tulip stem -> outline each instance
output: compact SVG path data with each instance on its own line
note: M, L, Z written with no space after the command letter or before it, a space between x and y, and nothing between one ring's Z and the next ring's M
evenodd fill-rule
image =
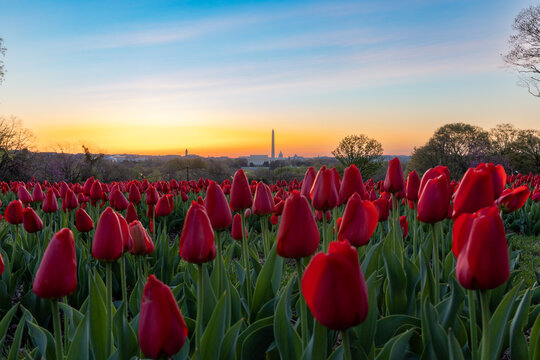
M215 231L215 242L217 250L217 260L216 265L218 280L218 289L217 293L220 297L223 291L224 291L223 286L223 271L224 273L223 264L222 251L220 239L220 235L219 231Z
M350 360L352 359L350 345L349 335L347 330L343 330L341 333L342 335L344 354L344 360Z
M247 308L249 309L251 305L251 285L250 274L249 257L249 253L248 244L245 232L245 217L243 212L240 212L241 220L242 242L243 260L244 264L245 274L245 279L247 298Z
M197 308L196 331L195 335L196 337L196 347L195 351L198 359L200 356L201 346L202 330L204 298L204 287L203 280L204 282L203 269L203 264L198 264L198 279L197 290L198 294L197 299Z
M106 334L106 359L112 354L113 347L112 340L112 263L107 261L106 266Z
M260 222L262 239L264 252L265 258L267 258L269 253L269 250L267 238L266 227L267 225L265 219L266 221L265 215L264 215L260 217Z
M58 299L51 299L51 308L52 312L53 322L55 337L56 352L56 356L58 360L63 360L63 351L62 336L60 324L60 315L58 305Z
M122 297L125 305L124 308L124 314L126 318L126 320L128 315L127 308L128 299L127 295L126 274L125 255L124 255L120 257L121 277Z
M476 293L472 290L468 290L468 300L470 320L471 344L470 343L471 357L472 360L477 360L477 344L478 344L477 340L476 323L476 308L475 299Z
M480 299L482 315L482 337L481 360L490 360L490 350L489 317L490 319L488 292L485 290L480 290Z
M439 266L439 257L438 236L438 232L436 227L436 223L432 223L432 228L433 240L432 238L433 245L432 250L432 263L434 274L434 283L435 281L434 288L434 304L437 304L439 300L439 287L440 283Z
M301 283L302 279L303 269L302 258L298 259L295 259L297 271L298 281L299 299L300 303L301 321L302 341L304 350L307 346L308 342L308 332L307 313L306 304L303 296Z
M324 214L323 217L322 222L323 232L323 251L326 252L328 251L329 245L327 230L327 225L326 220Z

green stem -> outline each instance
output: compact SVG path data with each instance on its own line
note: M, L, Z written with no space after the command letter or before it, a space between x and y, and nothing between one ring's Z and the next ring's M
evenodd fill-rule
M106 334L106 358L109 358L113 351L112 334L112 263L107 261L106 266Z
M439 264L438 238L438 233L436 227L436 222L432 226L433 241L432 252L432 264L434 272L434 298L433 300L436 305L439 301L439 289L440 285Z
M58 299L51 299L51 306L53 321L54 330L55 336L56 354L58 360L63 360L63 351L62 336L60 324L60 315L58 305Z
M302 338L303 348L306 349L308 342L308 332L307 313L306 304L304 298L302 294L301 279L302 281L303 268L302 259L295 259L298 279L297 284L298 282L298 286L300 301L301 323Z
M490 358L489 354L490 350L489 318L490 318L489 304L488 293L486 290L480 290L480 299L482 315L482 337L481 360L489 360Z
M67 330L69 325L68 318L64 312L64 331L67 335L68 330ZM69 342L68 336L64 336L64 345L66 349L68 346L68 340ZM68 304L68 300L66 295L63 299L63 301L67 306Z
M329 241L327 231L327 225L325 217L323 216L322 224L323 230L323 251L326 252L328 251L329 245Z
M196 337L196 347L195 351L198 359L200 356L201 345L202 331L203 313L204 295L204 287L203 280L204 282L203 269L203 264L198 264L198 279L197 290L198 294L197 299L197 308L196 331L195 335Z
M350 360L352 359L350 345L349 335L347 330L344 330L340 333L342 333L343 346L344 352L344 360Z
M218 280L218 291L217 293L220 297L224 290L223 287L223 270L224 272L223 265L222 250L220 241L219 232L215 230L215 242L217 250L217 258L216 265Z
M242 240L243 262L245 273L245 278L247 298L247 308L250 308L251 304L251 283L250 274L249 257L249 253L248 244L245 232L245 219L244 214L245 213L241 212L241 222Z
M476 320L476 309L475 298L476 294L474 290L468 290L468 300L470 320L471 344L470 343L471 355L471 360L477 360L478 356L477 351L477 347L478 341L477 343Z
M267 258L269 253L268 243L267 241L265 229L266 224L265 223L265 217L263 216L260 217L260 222L262 239L263 247L265 258Z
M128 314L127 311L128 298L127 293L126 276L125 255L124 255L120 257L121 274L121 278L122 296L123 302L125 306L124 307L124 314L127 319Z
M337 241L338 232L337 225L338 211L338 207L334 207L336 208L332 209L332 214L333 220L332 218L333 224L333 230L334 228L333 236L333 240ZM325 218L327 217L323 216L324 219L327 219Z

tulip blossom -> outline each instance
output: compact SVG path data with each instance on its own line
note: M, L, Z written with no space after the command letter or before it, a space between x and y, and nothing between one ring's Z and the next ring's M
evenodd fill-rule
M375 206L378 212L378 220L379 222L388 220L389 214L389 202L386 198L382 197L372 201Z
M469 168L463 177L456 191L453 204L454 208L453 217L455 218L463 213L473 213L480 209L494 204L493 189L493 184L491 174L485 170Z
M199 264L213 260L216 255L216 246L214 242L214 233L210 221L204 207L194 200L186 215L180 240L179 249L180 254L183 259L191 263Z
M139 220L135 206L130 202L127 209L126 216L126 220L129 224L130 223L136 220Z
M237 213L233 218L231 231L231 235L233 239L238 241L242 241L243 237L241 227L242 229L241 221L241 217L239 213ZM244 227L244 234L247 240L248 235L247 228Z
M342 204L346 203L349 198L355 193L358 193L362 199L366 199L365 190L361 174L357 167L353 164L344 170L344 173L340 188L339 189L340 203Z
M384 191L392 193L397 193L405 189L405 185L402 167L400 162L397 157L389 161L386 175L383 186L384 186Z
M405 238L408 234L409 228L406 214L402 216L401 215L399 219L400 223L400 226L402 230L403 238Z
M231 189L230 200L230 206L233 211L240 211L252 207L252 194L249 185L248 180L245 174L241 168L235 172Z
M31 203L33 200L31 195L26 188L26 187L21 185L21 186L18 187L17 194L18 199L25 205Z
M316 176L316 172L311 165L306 172L303 179L301 188L300 193L300 194L304 196L309 200L310 200L310 192L313 185L314 180Z
M82 233L88 232L92 230L94 227L94 225L93 221L86 211L82 208L80 208L76 211L75 220L75 225L78 231Z
M23 205L21 201L19 200L14 200L8 204L4 213L4 216L7 222L13 225L16 225L22 223L23 219Z
M523 207L530 195L530 192L528 186L521 186L514 189L507 189L503 191L501 196L497 199L496 203L499 208L505 213L510 213L515 211Z
M41 187L39 183L36 183L34 186L32 193L32 196L33 202L42 202L44 199L44 194Z
M407 178L406 185L406 190L405 197L410 201L416 201L419 199L419 195L420 179L418 174L415 169L413 171L409 173Z
M493 189L493 193L494 199L497 199L502 193L506 185L506 180L507 176L504 167L500 164L495 166L493 163L480 163L475 169L483 169L490 173L492 180Z
M108 206L99 218L92 245L92 256L97 259L104 261L114 261L121 257L124 250L123 230L117 214Z
M429 179L426 183L420 195L417 208L418 210L418 220L427 223L435 223L444 220L447 215L451 197L450 188L448 181L443 175L439 175L438 177Z
M338 205L339 200L339 196L333 176L332 171L323 166L322 165L315 178L310 194L312 205L315 210L327 210L332 209Z
M224 193L221 187L213 181L210 181L209 183L204 201L205 208L214 230L222 230L227 228L231 225L232 219L231 211Z
M146 255L154 252L154 246L153 242L148 233L139 220L135 220L129 224L129 253L136 255Z
M255 215L267 215L272 213L274 208L274 203L271 191L267 184L262 183L264 182L259 182L256 187L252 208L252 213Z
M338 240L343 241L348 241L352 246L359 247L367 244L377 226L378 220L378 214L377 209L370 200L362 200L359 194L355 193L349 200L345 209L338 234Z
M30 233L34 233L42 230L43 228L43 222L41 219L34 210L34 209L30 207L23 209L23 226L26 232Z

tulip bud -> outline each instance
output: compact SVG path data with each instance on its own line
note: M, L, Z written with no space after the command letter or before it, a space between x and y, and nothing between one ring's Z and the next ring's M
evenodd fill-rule
M230 202L230 206L232 210L237 212L251 207L252 203L252 196L247 177L246 176L242 169L238 169L234 176L232 185L231 189Z
M154 245L148 233L139 220L135 220L129 224L129 253L136 255L146 255L152 253L154 250Z
M303 179L300 194L304 196L309 200L310 200L310 192L313 185L314 180L316 176L316 172L311 165L306 172Z
M419 198L419 192L420 180L419 176L415 170L413 170L413 171L409 173L407 178L406 185L406 198L411 201L417 201Z
M451 197L450 188L449 184L443 175L439 175L438 177L429 179L420 195L420 198L418 202L418 220L427 223L435 223L444 220L447 215Z
M259 182L256 187L256 189L252 209L252 213L255 215L265 215L273 213L274 203L272 195L270 188L262 182Z
M404 190L405 186L402 167L400 162L397 157L389 161L386 176L384 182L384 189L386 192L397 193Z
M14 200L8 204L5 211L4 216L7 222L13 225L16 225L22 223L23 219L23 206L21 201L19 200Z
M239 213L236 213L234 217L233 217L231 233L232 238L238 241L242 241L243 237L242 238L241 221L241 217ZM248 236L247 228L244 227L245 234L246 240Z
M497 199L496 203L499 208L505 213L510 213L515 211L523 207L530 195L530 192L527 185L524 186L521 186L514 189L507 189L503 191L501 196Z
M58 210L58 205L56 196L53 189L49 188L46 194L46 196L43 203L43 211L46 213L56 213Z
M358 193L361 199L366 199L365 189L363 183L361 174L357 167L353 164L344 170L343 180L342 181L339 192L340 198L340 203L345 204L350 197L355 193Z
M222 230L227 228L231 225L232 219L231 211L224 193L220 186L213 181L210 181L208 186L204 203L205 208L214 230Z
M44 194L41 187L39 183L36 183L33 189L32 196L33 201L36 202L42 202L44 199Z
M75 220L75 224L78 231L82 233L88 232L92 230L94 228L94 224L93 221L86 211L82 208L79 208L76 212Z
M130 223L134 221L139 219L138 218L137 212L133 203L129 203L127 210L126 216L126 220L129 224Z
M210 261L214 259L216 255L216 246L214 242L214 235L210 221L204 207L199 204L194 200L186 215L181 235L179 248L181 257L185 260L191 263L202 263Z
M30 203L33 201L31 195L25 187L26 186L20 185L22 186L19 186L17 191L18 199L25 205Z
M359 247L367 244L378 224L378 214L377 209L373 203L367 200L363 201L358 193L355 193L348 201L344 212L338 235L338 240L343 241L348 241L352 246Z
M92 247L92 256L97 259L104 261L114 261L122 256L124 248L124 241L122 227L117 215L112 208L108 207L100 216L94 236Z
M454 204L454 208L453 217L455 218L463 213L473 213L482 208L494 205L493 188L491 175L484 169L476 170L470 167L463 177L459 186L456 191L453 204Z
M332 171L323 166L322 167L317 174L310 192L310 195L313 208L317 210L327 210L332 209L338 205L339 195L334 182Z
M33 209L34 208L28 207L23 210L23 226L27 233L34 233L42 230L43 228L43 222L41 219Z

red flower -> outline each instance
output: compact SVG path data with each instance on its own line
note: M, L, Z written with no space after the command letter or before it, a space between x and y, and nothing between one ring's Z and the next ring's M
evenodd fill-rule
M453 204L454 208L453 217L455 218L463 213L473 213L482 208L489 206L493 206L494 202L492 179L490 173L485 170L469 168L463 177L455 193L455 196Z
M130 202L127 209L126 217L126 221L129 223L139 219L134 205Z
M153 275L149 275L147 282L144 288L139 319L139 328L138 332L139 342L142 351L146 356L156 359L160 357L170 357L176 354L183 346L188 334L188 329L175 299L170 288L161 282Z
M523 207L527 200L530 195L529 187L525 185L512 189L507 189L503 191L501 196L497 199L496 203L499 208L505 213L510 213L515 211Z
M274 214L273 214L270 219L270 221L273 226L277 225L278 221L279 223L279 217L281 216Z
M301 195L298 191L294 190L290 195L285 202L281 222L277 234L277 252L280 256L288 258L300 258L310 256L317 250L319 243L319 232L311 211L307 198Z
M213 181L210 181L208 186L204 203L205 208L214 230L222 230L227 228L231 225L232 219L231 211L224 193L221 187Z
M362 200L359 194L355 193L349 200L346 206L338 234L338 240L343 241L347 241L353 246L358 247L366 245L376 228L378 223L378 213L376 208L371 201L366 200Z
M378 221L385 221L388 219L389 215L389 202L386 198L382 197L379 198L373 201L373 203L375 206L378 212Z
M52 237L45 251L33 283L33 291L37 296L47 299L54 299L63 297L71 294L76 290L77 284L77 268L75 247L73 234L69 228L63 228Z
M159 195L156 189L153 185L151 185L147 188L146 193L146 204L149 205L155 205L157 202L159 198Z
M345 204L350 197L355 193L358 193L362 199L366 199L365 190L361 174L357 167L353 164L344 170L344 174L339 191L340 201L341 204Z
M269 187L265 184L263 182L259 182L256 187L254 199L252 207L252 213L255 215L263 215L272 214L274 207L274 203L271 191Z
M94 206L97 202L97 201L101 200L103 196L103 190L101 185L100 182L96 180L92 184L89 195L92 203Z
M493 190L494 194L493 195L496 200L502 193L506 185L506 180L507 176L504 167L501 165L496 165L496 166L492 163L480 163L475 169L483 169L490 173L492 180Z
M127 209L129 205L129 202L121 191L117 189L114 189L110 196L110 205L117 211L122 211Z
M236 213L234 217L233 217L231 233L232 238L238 241L242 241L243 237L242 238L241 223L241 217L239 213ZM248 236L247 228L244 228L245 234L246 240Z
M433 179L442 175L447 181L449 184L450 182L450 176L448 168L444 166L439 165L434 168L431 168L427 170L424 174L420 183L419 189L418 192L418 196L419 198L428 180Z
M41 187L39 183L36 183L34 186L32 194L32 198L34 202L42 202L44 199L44 194Z
M33 201L31 195L25 187L24 185L20 185L18 188L17 192L18 198L24 205L31 203Z
M402 230L403 238L405 238L408 234L409 227L408 226L407 216L405 215L401 216L400 215L399 221L400 219L400 226Z
M135 220L129 224L129 253L136 255L146 255L154 252L154 245L148 233L139 220Z
M486 290L495 288L503 284L508 279L510 274L508 248L504 226L497 207L493 206L484 208L472 214L462 214L456 220L453 227L453 252L457 255L456 276L461 285L465 288Z
M23 210L23 226L27 233L34 233L42 230L43 228L43 222L41 219L33 209L34 208L28 207Z
M138 186L133 183L129 186L129 193L128 198L130 202L135 204L139 204L141 200L141 194L139 190Z
M21 201L19 200L12 200L14 201L10 202L6 208L4 215L5 218L8 223L15 225L22 223L23 219L23 206Z
M199 204L194 200L186 215L179 245L180 254L183 259L191 263L202 263L210 261L214 259L216 255L216 247L214 241L214 235L210 221L204 207Z
M417 201L419 198L419 194L420 180L419 176L416 171L417 170L413 170L413 171L409 173L407 178L406 185L406 194L405 196L408 200L413 201Z
M405 184L404 180L403 171L399 160L396 156L395 158L389 161L386 176L384 182L384 191L393 193L397 193L405 189Z
M157 217L163 217L167 216L171 214L173 209L170 205L171 205L169 201L168 195L165 195L160 198L157 202L155 209L156 214L154 215Z
M107 207L105 211L101 215L96 228L92 245L92 256L97 259L105 261L114 261L122 256L124 249L123 231L118 217L111 207Z
M310 200L310 192L312 188L314 180L316 176L316 172L311 165L306 172L303 179L300 194L304 196L309 200Z
M75 220L75 224L78 231L82 233L91 231L94 227L94 225L93 221L86 211L82 208L79 208L76 212Z
M360 267L356 250L346 242L330 242L328 254L319 253L314 256L307 267L302 279L302 292L308 306L316 320L326 327L335 330L344 330L359 324L365 320L368 312L368 300L367 289L362 271Z
M71 189L68 189L65 194L62 203L62 209L64 212L68 211L68 212L78 207L79 205L77 197Z
M56 213L58 210L58 205L56 196L54 192L53 188L49 188L47 191L42 207L44 212L47 213Z
M327 210L332 209L338 205L339 199L339 195L335 185L335 183L332 172L323 165L318 172L314 181L310 194L312 205L315 210Z
M419 201L418 202L418 220L427 223L435 223L444 220L447 215L451 197L450 187L448 181L443 175L439 175L438 177L429 179L421 192Z
M240 211L251 207L252 203L252 196L247 177L241 168L235 174L233 180L230 197L230 206L233 211Z

